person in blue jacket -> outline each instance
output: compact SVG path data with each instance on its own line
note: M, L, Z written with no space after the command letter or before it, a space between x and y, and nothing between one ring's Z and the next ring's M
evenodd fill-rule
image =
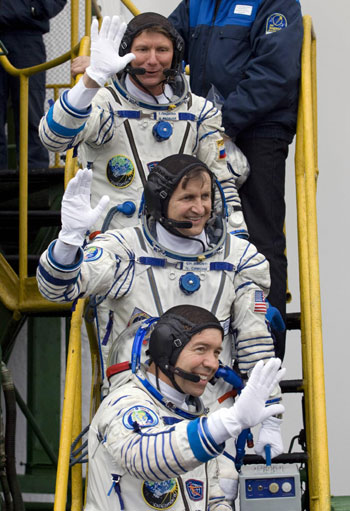
M31 67L46 62L46 52L43 38L43 34L49 31L49 20L58 14L66 6L67 0L13 0L2 2L0 12L0 40L8 53L7 57L12 65L17 68ZM47 168L49 164L48 152L41 143L38 134L38 128L40 120L44 113L45 89L45 73L41 72L30 77L29 82L28 128L28 168ZM17 162L19 161L19 99L20 85L19 78L8 74L0 64L0 170L8 168L7 153L7 139L5 129L7 118L7 103L10 96L13 110L15 131Z
M285 163L288 153L288 146L292 142L296 129L299 85L301 65L300 58L303 34L301 7L297 0L245 0L241 2L233 0L182 0L169 18L185 41L185 60L190 66L190 81L192 90L195 94L206 96L214 92L222 101L223 123L226 133L245 154L250 165L250 176L240 189L243 210L251 240L270 262L271 280L270 303L279 309L285 319L287 262L285 254L285 238L283 230L285 215ZM276 356L283 359L285 347L285 333L276 332Z

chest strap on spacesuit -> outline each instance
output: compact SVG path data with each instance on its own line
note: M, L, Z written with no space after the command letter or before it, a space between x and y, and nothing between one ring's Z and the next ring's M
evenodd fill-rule
M110 496L111 493L113 489L114 487L114 489L117 494L119 499L120 511L124 511L125 510L124 503L122 498L120 484L121 476L117 474L111 474L112 478L112 485L107 495Z
M114 113L120 118L133 119L141 119L146 118L157 121L162 120L171 122L180 121L190 121L195 122L197 119L196 115L188 112L158 112L146 113L140 110L118 110Z
M202 268L208 271L234 271L235 269L234 265L230 263L223 261L210 262L209 265L205 264L205 268ZM152 257L148 257L142 256L138 258L137 262L141 264L152 266L161 267L165 267L168 263L167 259ZM181 269L186 269L188 262L179 262L174 265L177 269L183 270Z

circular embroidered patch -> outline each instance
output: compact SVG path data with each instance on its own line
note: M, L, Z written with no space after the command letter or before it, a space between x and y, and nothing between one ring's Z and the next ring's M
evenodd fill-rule
M98 260L102 255L103 251L103 249L99 247L92 246L88 246L84 251L84 261L85 261L89 262Z
M134 178L135 174L135 169L134 165L130 159L125 156L121 155L117 155L108 160L106 171L108 180L110 183L118 188L124 188L130 185Z
M151 427L157 425L159 421L158 416L150 409L146 407L142 406L134 406L125 413L123 417L123 422L124 426L128 429L134 429L134 423L136 422L139 427Z
M142 488L142 494L144 499L148 505L157 510L166 510L173 506L178 497L179 491L178 484L176 479L171 479L169 480L156 482L150 481L144 481Z
M286 17L282 14L278 13L274 13L267 18L266 25L266 34L269 34L280 30L287 27L287 21Z

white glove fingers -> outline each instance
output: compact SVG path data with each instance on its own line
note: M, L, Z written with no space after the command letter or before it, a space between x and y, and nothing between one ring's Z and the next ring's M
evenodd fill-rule
M263 368L261 372L261 377L260 384L265 386L269 389L274 387L275 380L277 376L277 374L281 364L281 360L276 358L270 358L266 363Z
M104 195L100 200L98 204L94 209L94 212L97 214L96 219L100 216L102 212L103 212L110 201L110 197L108 195Z
M274 405L266 406L262 416L261 421L262 422L272 416L275 415L283 414L285 410L285 407L281 404L276 404Z
M274 386L278 384L284 377L286 373L286 368L282 368L277 372L276 377L274 382Z
M247 385L251 386L255 388L258 385L260 385L261 375L262 371L264 367L264 362L261 360L257 362L257 363L254 367L249 377Z
M91 28L91 42L95 42L97 40L98 36L98 21L96 18L92 21Z
M91 191L92 173L92 169L85 168L82 171L80 179L80 186L79 193L82 195L88 195L90 198Z
M119 48L120 44L125 32L127 27L126 23L122 22L121 23L119 19L116 33L114 39L115 44L118 46L118 50Z
M123 66L122 69L124 69L130 62L136 58L136 57L133 53L129 53L122 57L119 57L120 60L119 61L122 65Z
M100 30L99 34L101 39L102 38L107 39L108 37L111 20L109 16L104 16L103 19Z
M114 15L112 18L109 29L108 35L108 39L116 43L116 39L119 33L119 31L121 23L119 16Z
M81 170L80 168L74 178L71 179L68 183L64 194L63 199L67 198L69 196L73 196L79 194L81 175Z

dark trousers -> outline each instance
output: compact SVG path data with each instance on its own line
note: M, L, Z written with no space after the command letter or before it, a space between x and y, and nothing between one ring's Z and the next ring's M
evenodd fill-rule
M287 262L285 251L286 244L283 230L285 217L285 164L288 153L288 142L277 138L249 138L237 137L235 142L246 156L250 165L250 175L239 191L243 210L251 241L270 263L271 287L268 299L271 304L278 308L285 321L286 313L286 296ZM283 360L285 349L285 333L273 332L276 344L275 349L276 355Z
M49 164L49 159L48 152L41 143L38 134L38 127L40 120L44 113L45 89L45 73L41 72L30 77L29 82L28 130L28 168L47 168ZM10 62L14 67L19 68L30 67L46 61L46 53L42 35L41 33L18 33L14 34L6 33L1 33L0 38L8 51L8 58ZM7 141L5 133L5 126L7 118L7 104L9 97L13 108L17 162L19 162L19 98L20 82L18 77L10 76L0 64L0 169L7 168Z

